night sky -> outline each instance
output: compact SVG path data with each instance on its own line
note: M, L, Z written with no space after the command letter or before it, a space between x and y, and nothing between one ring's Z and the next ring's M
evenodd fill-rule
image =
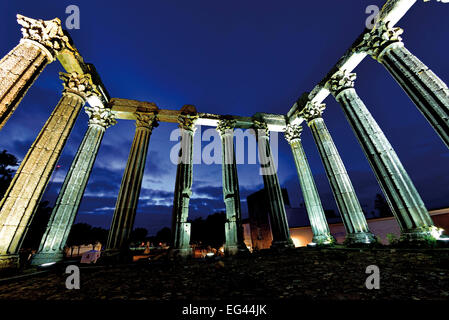
M194 104L200 112L249 116L257 112L285 114L301 94L312 89L331 68L362 31L367 17L364 9L371 4L382 5L385 1L276 1L272 0L224 1L199 0L185 1L21 1L2 1L0 5L0 54L1 58L17 44L21 37L20 27L16 22L16 13L35 18L50 19L58 17L65 23L67 5L78 4L81 14L81 29L69 31L75 45L86 61L95 65L111 97L155 102L160 108L178 109L185 104ZM357 69L356 89L391 142L420 193L428 209L449 206L449 151L415 106L384 68L368 57ZM134 133L134 122L120 120L117 125L107 130L88 184L76 221L109 228L116 199ZM135 227L145 227L153 234L170 223L176 167L169 159L170 149L177 143L168 139L176 124L161 123L152 133ZM55 61L45 69L0 133L0 147L22 159L60 98L63 89L57 74L64 69ZM449 82L448 36L449 32L449 4L419 1L398 24L405 29L403 37L406 47L445 81ZM339 105L329 95L324 118L348 171L362 206L368 212L372 212L375 195L381 192L367 161ZM190 209L190 217L204 216L224 209L221 187L221 165L194 165L193 192ZM59 161L61 168L54 174L43 199L53 203L87 127L87 115L82 111ZM292 206L297 207L303 200L290 148L280 133L279 138L279 178L282 186L287 188ZM303 143L325 209L337 209L318 152L307 126L303 135ZM262 177L258 173L259 165L238 165L243 215L247 215L246 196L263 187Z

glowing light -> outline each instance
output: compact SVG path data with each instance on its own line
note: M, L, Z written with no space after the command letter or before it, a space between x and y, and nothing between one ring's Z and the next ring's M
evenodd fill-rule
M214 253L213 252L209 252L205 255L208 257L213 257L214 255Z
M40 267L46 267L56 264L56 262L48 262L50 263L45 263L40 265Z
M292 241L293 241L295 247L299 247L301 246L301 242L298 238L292 237Z

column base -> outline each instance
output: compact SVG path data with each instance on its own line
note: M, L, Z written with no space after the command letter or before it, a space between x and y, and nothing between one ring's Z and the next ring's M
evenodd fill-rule
M282 241L272 241L272 243L270 249L280 250L296 248L290 237L288 240Z
M367 245L372 244L377 242L377 240L375 236L370 232L361 232L357 233L351 233L346 235L346 238L344 242L347 245Z
M433 226L430 227L425 227L407 230L402 232L400 238L399 242L415 242L436 241L440 241L445 242L449 241L449 237L443 234L444 230L440 228Z
M61 262L64 258L64 254L61 250L56 252L39 252L34 255L31 260L31 265L41 265L45 264Z
M234 244L229 246L225 245L224 247L224 251L225 255L230 255L245 254L250 252L246 246L247 245L238 244Z
M176 248L170 249L169 255L173 258L187 258L192 256L193 254L192 248L188 247L190 248Z
M336 241L334 237L330 234L322 234L324 235L319 235L315 236L312 238L312 242L307 245L308 246L312 247L319 246L328 246L332 245L337 242Z
M17 269L19 268L19 255L17 254L9 254L4 255L0 255L0 271L6 270Z

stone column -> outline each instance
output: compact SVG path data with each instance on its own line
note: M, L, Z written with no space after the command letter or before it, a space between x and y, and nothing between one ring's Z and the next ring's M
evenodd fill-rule
M195 114L185 114L179 116L178 120L181 131L181 139L175 185L172 219L172 255L184 257L191 255L192 251L190 245L191 224L187 222L190 198L192 193L193 163L193 138L195 130L195 122L199 116Z
M269 207L270 221L273 239L271 247L275 249L290 248L295 247L291 238L282 194L277 174L276 165L272 157L271 148L269 141L269 131L266 123L255 120L253 122L256 133L258 145L259 158L261 163L261 173L263 177L265 191L269 202Z
M0 204L0 264L6 267L17 262L18 251L25 235L26 230L31 222L34 212L38 205L59 157L80 111L92 89L90 75L66 74L61 72L61 78L64 82L64 90L61 99L23 160L14 177Z
M449 90L446 84L405 47L400 36L403 32L402 28L394 27L389 27L388 23L382 23L369 33L365 34L364 40L355 50L366 52L379 62L383 64L393 77L409 96L436 131L447 146L449 147Z
M326 105L309 102L301 112L300 116L307 121L316 143L330 183L335 198L347 233L345 242L349 244L368 244L376 241L375 237L369 230L367 222L350 179L342 161L322 117L322 113Z
M307 160L301 141L302 126L288 124L285 133L285 137L291 147L296 166L305 204L313 234L312 244L324 245L331 244L335 242L334 238L330 233L329 227L326 218L317 189L315 183L314 179Z
M45 263L56 262L63 260L64 254L64 248L79 207L81 201L105 131L108 127L115 124L116 120L110 109L103 107L84 107L89 117L88 128L65 179L39 247L38 253L32 257L32 265L40 265Z
M107 250L119 250L128 245L129 237L133 227L137 208L146 161L150 136L154 127L158 125L155 114L143 114L137 113L136 128L134 139L132 145L122 180L118 196L111 226L108 237L107 246Z
M420 196L393 148L379 126L355 91L354 84L356 73L349 73L340 71L335 74L328 83L327 87L341 105L344 112L373 170L394 215L400 226L403 238L408 239L422 238L424 236L429 236L433 226L432 220Z
M57 18L49 21L37 20L25 17L21 15L17 15L17 22L23 27L21 29L23 36L19 44L6 55L0 62L0 130L15 110L27 91L40 74L47 64L55 60L57 54L66 48L71 48L68 37L64 35L61 26L61 22Z
M235 158L233 136L233 132L236 122L235 120L221 120L217 126L217 130L220 134L222 145L222 172L223 196L226 208L226 213L225 234L226 238L225 253L231 255L238 253L240 251L248 251L244 241L243 228L241 218L241 208L237 168Z

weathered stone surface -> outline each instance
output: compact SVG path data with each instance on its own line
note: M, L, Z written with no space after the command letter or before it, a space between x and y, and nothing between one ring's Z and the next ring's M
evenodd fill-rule
M122 248L122 246L127 245L128 240L133 227L139 198L148 149L149 141L153 128L157 126L156 114L137 114L136 129L134 138L123 177L122 180L119 193L117 200L112 222L108 237L107 246L108 250L117 250Z
M349 177L336 147L322 117L321 116L325 108L325 104L308 103L306 107L301 114L308 123L319 151L328 178L335 198L347 233L346 237L348 242L357 243L370 243L375 241L375 237L369 230L367 222Z
M288 125L285 134L285 138L290 144L295 162L303 196L313 234L313 238L312 241L317 244L329 244L334 242L335 240L331 234L327 223L326 218L321 202L315 183L314 179L307 160L301 141L302 126L296 125Z
M393 148L383 132L353 88L356 75L354 74L341 73L332 78L329 84L330 90L340 104L371 166L403 233L416 233L416 237L430 236L431 227L433 226L432 220L420 196ZM426 228L429 232L423 232L420 228Z
M277 169L272 156L270 143L269 140L269 132L266 123L255 120L254 123L254 127L257 137L258 149L261 168L260 172L263 178L264 188L268 198L271 229L273 238L271 248L290 248L294 247L290 234L284 203L276 169Z
M189 211L189 207L190 197L192 193L193 165L193 138L195 130L195 123L198 118L197 114L183 114L178 117L179 126L181 130L181 140L178 161L175 186L172 216L172 255L188 256L191 255L190 240L190 224L187 220ZM193 108L187 108L189 111Z
M49 62L48 56L38 47L28 42L23 42L19 44L0 61L0 130L11 116L26 93L42 71Z
M85 108L89 116L89 125L83 140L80 145L61 189L46 229L40 244L38 252L33 258L32 263L36 265L51 262L63 260L63 250L74 221L88 181L106 128L115 123L114 117L109 108L91 107Z
M223 197L226 208L226 212L225 237L226 241L225 248L225 254L236 254L239 250L247 251L243 236L243 229L241 221L241 207L239 189L237 169L235 157L233 138L233 132L236 121L234 120L221 120L217 126L217 130L220 134L222 145L222 173Z
M70 91L64 90L62 97L20 165L0 205L0 255L6 255L17 254L30 222L55 166L81 108L85 102L85 88ZM66 75L62 77L67 80Z
M445 144L449 147L449 90L446 84L405 47L400 36L404 31L398 27L392 27L390 23L386 22L381 22L372 31L365 34L363 40L354 50L358 52L363 52L369 54L379 62L383 64L393 77L404 90L433 127Z
M446 84L422 62L408 50L404 46L402 42L392 44L386 48L379 59L386 68L415 104L424 116L432 126L448 148L449 146L449 90Z

